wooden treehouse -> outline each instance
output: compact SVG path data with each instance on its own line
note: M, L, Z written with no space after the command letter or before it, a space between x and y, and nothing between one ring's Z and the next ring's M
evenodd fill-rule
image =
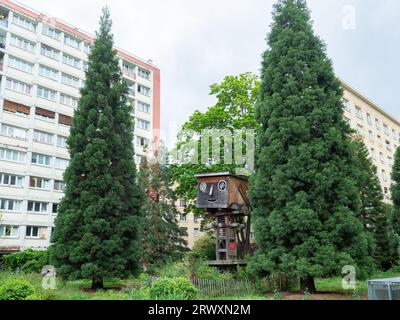
M225 270L234 269L239 265L246 265L244 259L249 250L250 242L250 225L251 221L250 208L250 204L248 198L248 180L246 177L233 175L227 172L218 173L200 174L196 175L198 182L196 208L206 209L206 216L212 217L213 223L208 227L213 229L216 241L216 261L209 261L209 265L215 266Z

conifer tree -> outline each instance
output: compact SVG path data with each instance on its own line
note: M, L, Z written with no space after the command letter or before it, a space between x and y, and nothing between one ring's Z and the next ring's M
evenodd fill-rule
M139 173L139 184L144 189L146 196L144 207L143 231L142 240L143 254L141 260L143 267L150 273L159 267L170 261L181 259L187 250L187 242L182 237L187 236L187 232L178 225L177 216L179 213L176 207L176 197L173 188L172 174L167 165L161 165L157 159L150 159L144 158L141 165Z
M393 254L397 260L397 263L400 263L399 257L400 253L400 147L398 147L395 153L394 162L391 175L392 181L391 192L393 204L393 208L391 214L390 224L391 228L391 241L393 250Z
M364 277L374 265L370 254L372 247L372 239L364 230L359 218L361 205L358 186L352 175L355 166L350 137L351 129L344 120L341 83L335 76L323 42L314 34L309 12L305 0L279 0L274 7L271 30L267 38L268 47L263 56L260 100L256 107L256 117L261 126L258 137L258 149L256 163L256 173L252 176L250 194L253 208L254 230L258 250L248 266L250 271L262 275L278 272L299 276L301 291L316 292L314 278L341 274L344 265L352 265L356 268L358 277Z
M85 85L81 90L81 97L73 119L70 135L67 141L70 153L70 163L64 174L66 184L65 195L60 204L58 216L55 222L55 231L53 238L52 258L58 273L65 278L83 278L92 279L92 289L103 288L103 278L116 277L124 277L137 271L139 267L140 251L140 231L142 196L137 181L133 145L133 120L127 98L128 87L122 77L117 56L113 48L112 24L108 8L104 8L100 24L89 58Z
M354 145L354 152L357 169L354 171L356 180L358 184L361 203L360 218L364 226L364 230L370 233L375 242L374 257L378 266L385 270L389 269L392 263L389 240L389 211L388 206L384 202L384 197L380 183L377 174L377 169L370 158L369 153L361 137L356 136L353 141Z

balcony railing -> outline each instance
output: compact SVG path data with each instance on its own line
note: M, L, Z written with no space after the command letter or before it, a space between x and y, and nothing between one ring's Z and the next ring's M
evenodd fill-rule
M125 69L122 70L122 71L124 75L130 78L135 79L136 79L136 73L131 71L129 71Z

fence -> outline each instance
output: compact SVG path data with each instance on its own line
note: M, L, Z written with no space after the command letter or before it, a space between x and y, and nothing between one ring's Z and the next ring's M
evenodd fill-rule
M212 297L242 295L254 293L256 292L256 286L254 281L246 279L247 280L215 280L201 279L194 277L190 280L192 280L193 285L198 289L200 294Z

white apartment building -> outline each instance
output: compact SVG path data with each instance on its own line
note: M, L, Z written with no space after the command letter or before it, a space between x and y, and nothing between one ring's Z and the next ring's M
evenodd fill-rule
M84 84L88 56L93 38L88 34L59 20L7 0L0 0L0 194L0 252L16 251L26 248L42 249L49 245L53 225L64 188L63 173L69 162L69 155L66 145L71 123L79 98L79 90ZM145 61L121 50L117 49L123 75L129 83L129 98L135 120L135 134L134 141L137 164L144 155L144 146L148 152L157 147L160 122L160 70L149 61Z
M400 144L400 122L386 112L376 104L358 92L348 84L341 82L344 90L345 117L353 129L357 130L361 136L370 153L371 158L377 168L377 172L382 188L386 202L390 202L391 196L390 192L392 167L394 163L394 155L397 148Z

